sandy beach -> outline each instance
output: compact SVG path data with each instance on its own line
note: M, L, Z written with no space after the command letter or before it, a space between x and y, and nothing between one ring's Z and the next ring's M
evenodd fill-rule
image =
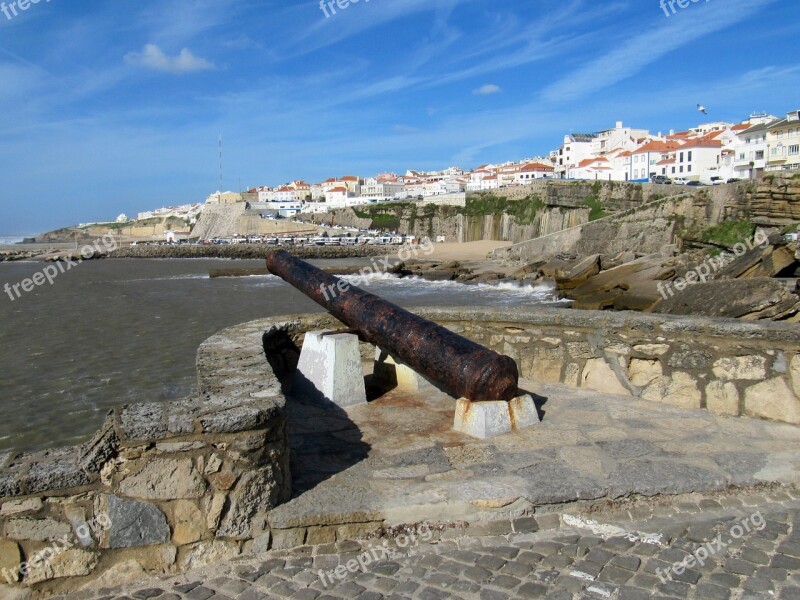
M488 254L496 249L512 246L512 242L484 240L465 243L452 242L435 244L435 250L428 258L434 260L481 261L486 259Z

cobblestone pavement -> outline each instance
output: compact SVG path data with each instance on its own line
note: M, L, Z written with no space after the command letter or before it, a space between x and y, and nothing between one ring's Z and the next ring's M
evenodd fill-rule
M306 600L354 599L358 600L472 598L487 600L522 598L642 600L649 598L696 598L714 600L761 598L800 600L800 494L793 488L674 501L652 500L646 508L651 517L639 520L644 505L634 503L591 514L549 514L439 531L431 539L418 525L417 535L433 541L417 545L408 538L395 538L391 546L399 555L389 559L376 550L383 541L346 542L243 557L196 572L112 590L105 589L68 595L70 599L247 600L292 598Z

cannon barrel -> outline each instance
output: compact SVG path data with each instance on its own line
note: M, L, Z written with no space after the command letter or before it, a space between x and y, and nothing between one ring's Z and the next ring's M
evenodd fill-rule
M437 384L452 395L474 401L512 400L518 393L518 367L512 358L497 353L416 315L327 273L283 251L278 251L267 257L267 267L272 274L280 277L319 304L335 317L357 332L364 341L371 343Z

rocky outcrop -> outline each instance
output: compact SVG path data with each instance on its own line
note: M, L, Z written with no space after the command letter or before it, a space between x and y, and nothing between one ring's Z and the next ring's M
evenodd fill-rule
M769 174L759 181L755 189L750 196L749 207L750 214L756 223L766 225L790 225L800 221L800 174L777 174Z
M763 319L782 320L795 316L800 310L800 297L787 289L785 283L767 278L750 278L746 279L711 281L690 286L681 291L670 291L670 297L661 301L653 308L654 312L676 315L693 315L713 317L728 317L755 320Z

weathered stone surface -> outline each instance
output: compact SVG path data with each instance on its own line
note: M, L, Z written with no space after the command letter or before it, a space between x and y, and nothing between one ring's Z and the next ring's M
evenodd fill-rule
M18 544L10 540L4 539L0 539L0 580L6 579L10 573L14 582L19 580L19 566L22 561L22 556Z
M493 402L471 402L464 398L460 398L456 406L454 425L454 430L476 438L483 439L490 438L495 436L507 434L512 432L512 424L508 402L503 401Z
M745 415L780 421L795 424L800 424L800 401L792 392L782 378L776 378L751 386L745 390Z
M357 336L350 334L323 335L323 331L307 332L296 374L295 385L298 392L323 402L329 402L338 407L347 407L366 403L366 392Z
M205 481L195 469L191 459L158 459L150 461L137 473L124 479L120 485L120 491L127 496L144 499L161 500L168 500L186 498L196 498L202 496L206 488Z
M519 470L515 473L524 478L529 489L528 498L535 504L554 504L574 501L581 499L595 499L606 495L607 491L605 487L594 479L583 475L571 469L564 463L554 460L538 463Z
M28 494L85 486L91 483L90 479L77 462L76 455L62 458L44 459L31 464L27 473L22 479L23 483Z
M638 353L646 355L655 356L662 356L668 352L670 347L668 344L655 344L652 343L648 344L641 344L634 346L633 350Z
M43 519L25 518L17 518L9 520L5 526L5 535L9 538L16 540L32 540L45 542L50 541L59 540L71 534L73 528L68 524L48 517Z
M793 356L790 365L790 372L791 376L792 388L794 392L796 397L800 398L800 354Z
M128 548L153 545L164 543L169 539L170 531L164 514L155 506L148 503L125 499L110 494L106 499L108 516L111 523L111 527L106 534L105 547L112 548Z
M659 360L649 360L632 358L630 362L628 375L631 383L638 387L645 387L655 382L663 376L663 370Z
M79 465L86 471L90 473L100 473L103 467L118 451L120 442L114 426L113 413L110 413L102 426L89 442L86 443L81 449L78 461Z
M269 418L267 411L263 410L256 406L239 406L218 412L205 415L200 419L204 432L209 433L234 433L245 431L254 430L263 427Z
M683 408L700 408L702 396L695 379L688 374L677 371L670 376L663 378L645 389L642 394L642 398L649 401L660 402Z
M246 538L252 536L252 519L259 510L268 510L276 504L278 488L272 467L267 467L258 471L248 472L243 475L229 497L229 507L217 531L217 535L225 537L238 538Z
M227 497L226 493L216 492L211 500L207 513L207 517L206 524L208 529L213 531L216 530L219 525L220 518L226 502Z
M167 425L165 421L165 408L163 404L157 403L126 405L121 412L120 419L122 432L127 440L157 440L164 439L167 435Z
M710 383L706 386L706 401L707 409L716 414L739 416L739 394L734 384L729 381L721 381L717 380Z
M183 570L188 570L197 569L238 556L240 553L239 545L235 542L229 541L215 540L211 541L200 542L188 551L181 561L180 565Z
M202 539L205 534L207 529L204 517L198 507L192 502L188 500L178 500L172 506L173 519L172 520L173 528L172 541L177 545L184 545L196 542Z
M532 396L528 395L513 398L509 403L509 412L513 431L519 432L539 424L540 422L540 417Z
M39 510L43 504L41 498L28 498L21 500L11 500L4 502L0 508L0 516L8 516L28 512L33 512Z
M595 358L587 361L583 371L582 380L582 386L597 391L604 393L615 394L630 396L631 392L621 384L616 374L607 362L601 358Z
M762 381L766 376L766 358L762 356L749 355L732 358L725 357L718 360L714 363L713 370L714 375L720 379L733 380L753 380Z
M782 282L767 278L753 278L751 279L717 280L691 285L682 291L676 291L674 296L660 302L653 308L654 312L676 315L691 315L715 317L726 317L750 319L770 318L776 314L781 314L791 310L798 302L797 297L790 293Z
M96 554L88 551L77 549L70 549L55 555L52 559L43 562L38 566L30 569L25 581L28 586L45 581L56 579L89 575L97 565L98 559Z
M21 492L21 478L19 474L14 472L4 472L0 474L0 497L11 497L19 495Z
M648 496L659 494L673 494L715 490L724 488L727 484L725 477L718 473L692 465L673 461L660 461L643 459L630 461L620 465L611 475L611 492L613 497L627 495L632 492Z
M303 545L305 540L306 528L294 528L296 529L280 530L272 530L272 539L272 549L290 549Z
M87 589L108 588L122 585L130 582L146 580L147 573L141 564L135 560L128 560L113 565L105 571L96 579L85 586Z

